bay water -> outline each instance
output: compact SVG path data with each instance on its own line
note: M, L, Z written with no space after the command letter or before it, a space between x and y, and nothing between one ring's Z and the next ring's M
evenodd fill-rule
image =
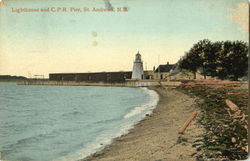
M4 160L33 161L50 161L48 160L63 161L78 160L87 156L101 149L115 138L127 133L129 129L133 127L134 124L140 120L155 107L158 101L158 97L157 93L151 90L144 88L110 87L84 86L31 86L17 85L14 83L0 83L0 152L2 152Z

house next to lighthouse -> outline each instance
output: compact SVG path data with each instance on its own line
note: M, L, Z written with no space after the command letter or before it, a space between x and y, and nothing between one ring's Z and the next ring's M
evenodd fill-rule
M143 63L141 59L141 55L138 50L138 54L137 52L135 59L133 66L132 77L132 79L144 79Z

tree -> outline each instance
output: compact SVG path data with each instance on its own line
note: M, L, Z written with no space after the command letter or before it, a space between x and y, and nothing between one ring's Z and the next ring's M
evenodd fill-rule
M186 69L191 71L191 73L192 71L194 75L194 79L196 79L196 73L199 67L199 65L201 61L199 55L195 52L194 48L191 48L189 52L186 53L186 54L180 63L180 68L182 69Z
M229 69L231 66L231 61L229 57L232 46L232 42L230 41L227 41L223 42L223 43L221 47L221 51L220 49L216 54L217 62L217 76L221 79L226 79L228 76L230 72Z
M196 52L199 56L200 58L199 67L202 68L202 71L204 75L204 79L206 79L207 72L208 68L212 61L211 62L211 57L213 60L214 56L213 58L213 53L211 52L212 48L212 44L210 40L206 39L199 41L198 43L194 45L194 47L196 51Z
M186 52L186 55L184 59L182 60L180 68L186 69L192 71L194 74L194 79L196 79L196 73L199 68L202 68L203 70L205 80L206 78L206 70L208 63L209 62L205 61L206 59L206 55L210 55L208 54L211 48L211 43L208 39L204 39L193 45L193 46L187 54Z
M227 41L223 43L223 46L220 52L217 53L218 61L218 77L222 79L228 79L237 80L241 77L245 76L247 74L248 64L248 47L247 43L240 41L236 41L230 42L232 41Z
M217 76L221 79L230 79L237 80L241 77L247 75L248 61L248 47L247 43L240 41L230 41L220 42L218 41L213 43L207 39L204 39L193 45L193 47L186 53L184 57L181 61L180 66L181 69L186 69L192 71L194 74L194 78L196 78L195 74L197 70L201 68L205 80L207 74L213 77Z
M233 51L234 55L233 60L233 67L231 72L232 72L234 76L234 80L238 80L238 78L242 77L246 75L247 75L248 69L248 47L247 43L246 43L242 41L235 41L233 44Z
M203 66L205 70L205 73L204 74L214 77L217 76L217 64L218 66L217 58L217 54L221 49L223 42L218 42L220 41L213 43L211 43L211 42L207 44L207 45L204 51L204 56L203 60L204 60L203 64L204 64Z

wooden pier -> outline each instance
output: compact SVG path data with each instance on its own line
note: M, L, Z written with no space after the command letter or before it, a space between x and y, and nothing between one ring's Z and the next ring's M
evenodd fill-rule
M23 81L17 82L18 85L39 85L58 86L105 86L124 87L144 87L155 86L159 86L159 81L153 80L128 80L122 83L113 83L95 82L86 82L68 81L42 81L30 80L27 80ZM163 81L162 80L161 85L168 86L178 86L182 83L180 82L174 81L176 82L167 81Z

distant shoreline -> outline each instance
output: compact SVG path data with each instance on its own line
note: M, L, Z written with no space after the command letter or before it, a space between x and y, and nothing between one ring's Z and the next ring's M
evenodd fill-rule
M27 78L22 76L18 76L4 75L0 75L0 82L19 82L27 80Z
M4 80L0 80L0 83L9 83L14 82L12 83L16 82L20 82L24 80L15 79L11 79L7 80L2 79Z

